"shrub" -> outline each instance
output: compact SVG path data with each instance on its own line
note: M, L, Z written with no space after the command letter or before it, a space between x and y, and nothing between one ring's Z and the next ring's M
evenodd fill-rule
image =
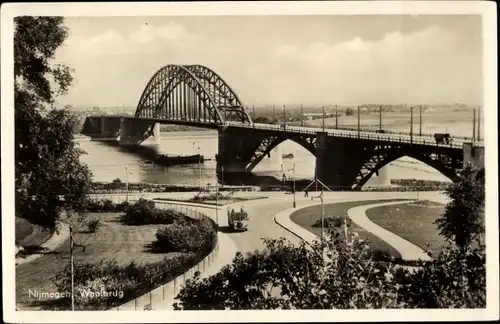
M342 217L333 216L331 217L324 217L323 222L325 228L330 228L339 227L343 226L345 221L347 220L347 226L350 227L352 223L351 219ZM319 219L311 226L316 227L321 227L321 219Z
M399 294L400 298L410 307L415 308L482 308L486 307L486 257L484 249L466 247L465 249L454 247L446 247L439 255L437 259L426 263L414 273L399 277L398 283L401 287Z
M186 252L192 252L201 250L205 246L211 246L216 239L217 234L213 222L208 219L204 219L189 221L186 219L180 218L180 220L159 230L156 235L157 241L154 242L154 247L160 251L169 252L173 251Z
M130 204L127 202L115 203L108 199L104 199L100 200L96 199L89 199L85 206L84 211L89 212L97 213L110 212L123 212L127 209Z
M213 242L207 242L207 245L194 253L179 254L174 257L166 258L158 262L147 264L138 264L132 262L125 266L118 265L116 261L102 261L96 264L75 262L74 266L75 302L77 310L90 309L94 310L105 309L119 305L138 297L160 285L168 282L195 266L212 251ZM64 269L51 278L58 291L71 292L71 268L68 264ZM103 298L81 298L81 292L90 291L94 292L103 291L111 292L116 291L120 293ZM63 309L68 309L71 305L70 298L65 298L60 301Z
M90 233L95 233L99 227L100 223L99 219L95 219L93 220L92 220L87 223L88 231Z
M160 224L171 224L174 220L185 217L185 215L177 211L173 210L167 210L157 209L154 202L149 200L141 199L135 203L131 205L126 209L125 213L122 218L122 221L130 225Z

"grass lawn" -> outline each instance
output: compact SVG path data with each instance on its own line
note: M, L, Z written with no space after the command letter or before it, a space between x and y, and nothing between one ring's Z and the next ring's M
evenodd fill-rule
M317 221L321 219L321 205L317 205L304 208L291 214L290 218L293 222L319 236L321 235L321 228L311 226ZM372 248L388 252L392 256L399 259L401 256L394 248L381 239L358 226L353 222L350 230L357 232L360 238L369 242L369 243ZM370 200L364 201L347 202L324 204L325 217L330 217L334 216L343 218L347 216L347 211L352 208L357 206L380 203L380 200ZM398 201L404 199L393 199L391 200L382 200L385 202Z
M28 220L19 217L15 217L15 244L25 247L39 246L48 240L54 232L50 230L35 224L30 223Z
M162 260L166 257L173 257L177 253L153 253L149 251L148 245L156 239L155 235L158 229L166 225L154 225L132 226L124 225L119 221L120 213L92 213L87 215L87 219L99 218L101 222L100 226L95 233L86 233L84 228L76 218L64 219L74 227L74 239L76 243L86 245L86 251L76 248L74 255L75 263L96 263L102 260L110 260L114 259L120 264L127 264L133 261L137 263L152 263ZM50 279L70 263L69 240L54 251L48 253L40 258L28 263L23 264L16 267L16 302L19 308L34 307L36 300L29 297L28 291L36 289L45 292L55 291L55 286Z
M436 257L440 250L446 243L444 238L438 234L437 226L433 222L444 213L445 205L435 203L427 204L420 202L397 205L383 206L377 207L367 210L366 214L369 219L380 226L400 236L425 250L431 249L432 257Z

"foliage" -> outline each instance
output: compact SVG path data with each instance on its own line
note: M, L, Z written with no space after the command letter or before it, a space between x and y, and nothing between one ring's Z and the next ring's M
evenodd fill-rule
M401 298L405 300L409 307L418 308L484 308L486 305L486 257L484 248L473 248L467 247L463 248L450 247L446 247L439 255L437 259L432 262L425 263L422 268L413 273L402 278L401 283Z
M174 210L168 210L156 209L154 201L143 199L141 199L136 202L132 204L126 209L125 213L122 217L122 221L130 225L162 224L169 224L173 223L175 219L186 218L184 214Z
M273 121L271 117L265 116L257 116L257 117L253 119L254 124L255 123L262 124L272 124L276 121Z
M67 35L67 30L63 25L63 19L59 17L23 17L15 17L14 54L15 123L16 185L16 208L23 216L32 222L50 228L54 228L61 210L73 208L78 209L84 204L91 180L91 174L88 168L80 163L79 156L83 153L75 145L72 139L73 130L78 121L76 116L66 109L54 109L54 104L57 97L66 93L72 82L71 70L67 66L50 64L56 51L63 43Z
M317 241L308 246L302 242L300 246L295 246L282 239L264 240L266 248L243 257L242 253L237 254L232 263L211 277L201 280L198 275L186 282L177 297L173 308L187 310L212 309L311 309L432 308L472 308L485 307L486 277L484 248L472 249L445 248L436 260L418 264L420 268L410 271L392 264L389 259L385 260L383 251L377 251L378 255L371 250L367 243L357 238L356 234L348 233L347 239L341 238L337 232L331 230L324 243L325 249L324 260L321 255L322 243Z
M205 246L209 246L216 241L217 232L215 224L210 220L206 218L203 218L189 222L182 218L180 219L162 229L158 230L156 236L157 240L154 244L154 247L164 252L171 252L175 251L182 252L193 252L201 250Z
M323 220L323 226L326 228L332 228L336 227L337 228L343 226L346 222L347 220L347 227L351 226L352 222L351 218L333 216L331 217L324 217ZM322 225L321 219L319 219L311 226L316 227L321 227Z
M451 201L446 207L445 212L436 222L441 235L451 242L462 248L469 246L475 240L482 237L484 232L485 185L484 178L477 179L470 165L463 170L460 181L450 186L446 191Z
M120 203L115 203L108 199L89 199L86 203L84 207L84 211L92 213L114 212L118 213L119 212L124 212L131 204L125 201Z
M225 267L217 274L202 281L196 278L187 282L177 297L180 302L173 305L178 309L311 309L338 308L342 309L355 308L395 308L404 306L397 300L397 286L394 281L395 268L381 264L372 259L367 244L350 235L350 243L332 236L332 242L324 242L327 247L324 262L321 253L321 243L317 240L310 248L303 243L297 247L283 240L265 240L266 250L251 254L245 258L240 253L235 257L232 264Z
M100 223L99 219L93 219L95 220L90 220L87 224L89 234L90 233L94 233L98 230Z
M196 202L210 201L214 201L218 199L221 200L230 200L234 198L234 192L230 192L230 193L225 195L220 192L217 193L199 194L192 198L191 201Z
M163 260L158 262L147 264L137 264L133 262L125 266L118 265L116 261L112 260L102 261L96 264L75 262L74 267L75 293L76 296L80 295L80 290L92 288L97 288L93 291L116 291L123 292L123 296L111 296L108 298L77 298L75 302L78 309L104 309L119 305L133 298L136 298L155 287L171 280L194 266L209 253L205 249L202 253L180 254L174 257L167 257ZM55 275L52 279L57 288L57 291L62 291L67 292L71 291L71 269L69 265L67 267ZM69 298L64 301L65 308L70 308L70 301Z
M449 182L429 180L413 179L391 179L391 184L400 186L405 188L404 192L405 191L413 190L428 191L435 191L446 190L449 186Z
M347 116L350 116L354 115L354 110L351 108L347 108L345 112L346 117Z

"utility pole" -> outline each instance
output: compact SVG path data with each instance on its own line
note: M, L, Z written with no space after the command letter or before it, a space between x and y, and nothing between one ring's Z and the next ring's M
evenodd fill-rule
M303 125L303 118L304 120L303 111L303 106L301 103L301 128Z
M285 131L286 127L286 107L287 106L283 105L283 128Z
M410 142L412 145L413 141L413 106L410 106Z
M325 108L326 107L322 106L322 131L325 132Z
M481 106L478 107L477 124L478 122L477 131L477 141L480 142L480 138L481 136L480 132L481 122Z
M358 138L360 138L360 106L357 106L357 128Z
M252 111L253 119L255 119L255 105L252 105Z
M274 104L272 105L273 111L273 125L276 119L275 118L275 105Z
M382 131L382 105L380 105L379 108L379 130Z
M473 131L472 142L473 146L475 143L476 131L475 127L476 129L476 108L473 108Z
M73 254L74 246L82 247L83 248L83 252L85 252L85 247L84 245L80 245L75 242L73 238L72 229L71 225L69 228L70 236L70 251L71 281L71 297L72 311L76 310L75 309L74 300L74 258Z
M338 129L338 105L335 105L335 113L336 119L335 128Z
M419 125L420 123L419 132L419 136L422 136L422 105L420 105L419 110L420 118Z

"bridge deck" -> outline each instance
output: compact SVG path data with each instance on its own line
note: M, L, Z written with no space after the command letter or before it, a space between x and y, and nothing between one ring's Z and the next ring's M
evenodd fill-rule
M330 136L377 141L381 142L400 143L410 143L414 145L433 146L454 149L462 149L464 143L468 143L473 142L471 138L452 136L452 140L449 144L443 143L437 144L433 134L422 134L422 136L415 134L411 135L407 133L387 131L383 133L367 130L360 130L341 128L336 129L326 128L323 130ZM226 122L222 125L217 124L212 121L208 120L189 121L181 119L148 118L129 116L121 116L106 115L102 116L91 116L95 118L101 117L112 118L122 118L142 120L163 124L173 124L212 129L216 129L221 126L250 129L257 129L265 131L304 134L317 135L318 131L322 133L323 129L318 127L310 127L282 125L262 124L255 123L251 124L246 124L239 122ZM480 146L484 146L484 141L477 142L476 140L475 145Z

